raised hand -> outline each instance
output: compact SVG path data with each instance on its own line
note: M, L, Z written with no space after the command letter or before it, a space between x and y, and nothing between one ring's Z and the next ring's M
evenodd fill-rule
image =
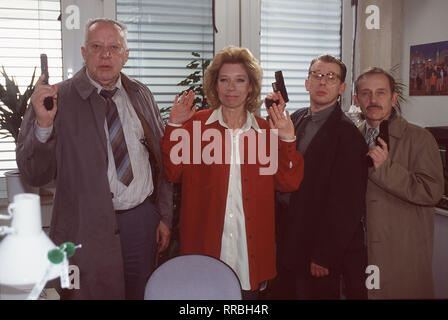
M191 89L188 93L184 91L179 99L179 95L176 95L173 104L172 108L170 113L169 122L175 124L182 124L189 120L193 116L195 112L196 106L193 107L194 95L195 97L194 93Z
M57 85L46 85L42 84L43 78L44 80L44 75L41 75L38 80L35 87L33 94L31 96L31 103L34 111L36 115L37 124L41 127L50 127L53 123L57 110L57 95L58 89ZM52 97L54 106L52 110L47 110L44 105L44 99L47 97Z
M381 146L376 146L371 148L367 154L369 156L372 158L373 164L375 169L379 168L387 159L389 154L387 145L385 141L382 138L378 137L378 140Z
M278 107L275 103L268 109L269 119L269 124L272 129L277 129L279 138L285 140L291 140L295 138L294 126L288 111L286 111L286 115L280 111L280 107Z
M266 100L280 101L279 102L277 106L278 106L280 111L283 113L285 109L286 105L286 104L279 90L274 92L270 93L266 96L265 101L265 106L267 106ZM268 109L267 107L266 109Z

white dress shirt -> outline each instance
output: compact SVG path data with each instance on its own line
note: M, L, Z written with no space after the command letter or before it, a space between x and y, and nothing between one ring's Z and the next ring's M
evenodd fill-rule
M250 284L249 267L245 221L245 217L242 198L242 186L241 179L240 158L239 141L240 135L248 131L252 128L261 134L261 131L253 114L247 111L247 118L246 122L241 129L232 130L228 129L231 135L232 140L231 157L228 191L226 203L226 208L223 233L222 235L220 259L229 265L235 272L238 276L243 290L251 290ZM221 126L228 128L222 117L222 106L214 111L206 122L205 125L218 121Z

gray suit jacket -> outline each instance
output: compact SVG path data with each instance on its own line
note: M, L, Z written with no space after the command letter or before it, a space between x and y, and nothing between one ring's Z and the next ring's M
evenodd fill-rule
M70 260L70 264L79 266L80 272L80 289L71 290L69 298L92 299L124 299L124 281L120 241L107 174L108 164L106 138L104 127L106 104L89 81L83 68L71 79L59 83L57 112L51 137L46 143L40 143L34 135L35 116L32 106L28 107L20 131L16 153L19 170L27 182L35 186L43 185L56 178L56 187L50 236L57 246L68 240L82 246ZM121 74L123 84L126 89L134 107L146 120L151 131L155 156L161 166L161 152L159 143L164 131L162 120L153 96L146 86ZM155 201L163 222L171 227L172 213L172 195L171 186L164 177L163 170L159 170L157 180L157 197Z

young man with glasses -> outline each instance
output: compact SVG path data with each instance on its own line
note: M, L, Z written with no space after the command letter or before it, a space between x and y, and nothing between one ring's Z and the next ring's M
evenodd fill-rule
M279 228L278 250L279 254L279 277L275 291L279 298L298 299L339 299L341 295L341 278L344 282L344 296L349 299L367 299L365 283L365 270L367 261L364 232L365 196L367 179L366 144L358 129L342 112L339 99L345 88L346 67L341 61L328 54L312 59L305 85L310 97L310 106L299 110L291 115L297 138L297 150L304 156L305 162L304 177L298 190L288 194L278 194L277 204Z

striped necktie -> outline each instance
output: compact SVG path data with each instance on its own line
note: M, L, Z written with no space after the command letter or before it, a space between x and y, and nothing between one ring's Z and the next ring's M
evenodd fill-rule
M377 129L369 127L371 128L368 128L366 136L366 143L368 144L369 148L369 149L375 146L376 144L375 140L376 136L376 130Z
M118 89L116 88L112 90L101 90L100 94L106 99L106 118L109 134L109 138L112 148L118 179L128 187L133 178L133 174L128 150L125 139L123 130L116 105L112 98L115 93Z

